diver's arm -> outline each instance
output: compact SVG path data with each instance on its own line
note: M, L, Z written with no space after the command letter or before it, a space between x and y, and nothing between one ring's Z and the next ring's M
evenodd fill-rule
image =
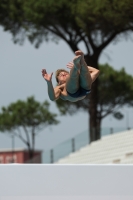
M57 100L59 98L61 91L58 86L54 88L53 89L53 85L51 81L49 81L47 82L48 88L48 94L51 101Z
M88 67L92 80L93 83L99 75L100 73L100 71L99 70L90 66L88 66Z

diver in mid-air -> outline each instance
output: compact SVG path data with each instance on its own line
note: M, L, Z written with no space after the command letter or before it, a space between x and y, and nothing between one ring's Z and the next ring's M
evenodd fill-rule
M56 80L58 84L54 89L52 82L52 77L53 73L48 74L46 71L46 69L42 69L42 75L45 80L46 80L48 87L48 93L50 100L54 101L60 98L63 100L67 100L73 102L75 102L84 99L88 93L89 94L91 91L91 86L98 76L100 72L98 69L88 66L87 65L84 59L84 55L82 51L79 50L75 52L75 55L77 56L74 57L73 62L69 62L66 67L70 69L70 72L69 72L64 69L58 69L56 72Z

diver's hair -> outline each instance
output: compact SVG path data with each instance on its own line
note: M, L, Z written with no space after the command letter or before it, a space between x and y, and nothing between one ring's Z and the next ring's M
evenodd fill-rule
M55 73L55 77L58 84L58 77L61 72L65 72L69 73L70 72L64 69L58 69Z

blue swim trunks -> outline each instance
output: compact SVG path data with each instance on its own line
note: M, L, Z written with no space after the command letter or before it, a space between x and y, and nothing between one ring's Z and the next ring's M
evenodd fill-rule
M74 98L76 98L80 97L85 96L91 92L91 90L87 90L81 87L80 87L77 92L76 92L72 94L67 91L67 92L69 95L70 96Z

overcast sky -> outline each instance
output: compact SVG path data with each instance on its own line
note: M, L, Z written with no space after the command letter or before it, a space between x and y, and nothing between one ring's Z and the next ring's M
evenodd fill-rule
M0 27L0 53L1 57L0 62L0 107L9 105L11 102L15 102L19 99L26 100L27 97L34 95L35 99L41 102L47 100L51 103L50 110L53 112L58 113L54 102L50 102L47 92L47 86L45 80L42 78L41 71L42 68L46 68L48 73L55 72L59 68L66 68L66 64L74 57L73 53L67 45L62 41L57 45L52 42L42 44L39 49L37 49L27 41L21 46L13 43L11 34L3 31L2 27ZM36 139L36 148L44 150L51 148L56 145L67 139L88 129L88 113L79 112L72 116L67 116L57 117L60 121L59 125L44 129L44 131L39 134ZM111 43L104 51L101 56L99 62L101 63L105 63L107 62L116 69L126 68L126 72L133 75L133 41L122 39L116 44ZM133 109L131 108L127 113L127 108L120 110L128 116L129 120L127 121L127 117L120 121L114 119L110 116L103 120L102 127L126 127L128 121L128 125L131 127L133 123L132 122L133 115L132 114ZM11 139L1 133L0 138L0 148L7 148L11 147ZM15 139L15 147L26 147L19 139ZM81 43L80 48L85 52L84 46ZM53 74L53 85L57 84Z

